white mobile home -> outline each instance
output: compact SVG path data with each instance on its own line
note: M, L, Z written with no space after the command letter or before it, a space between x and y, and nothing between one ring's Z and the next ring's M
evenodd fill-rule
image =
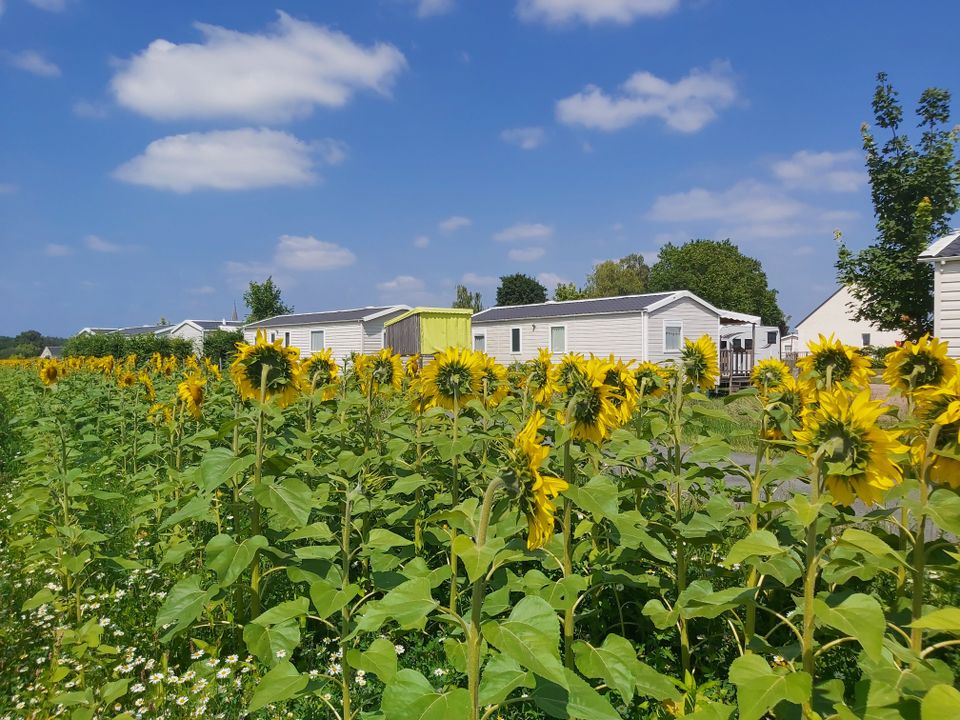
M685 338L695 339L707 334L718 348L722 325L732 323L760 324L760 317L720 310L687 290L671 292L490 308L474 315L472 325L473 348L486 352L502 363L522 362L534 358L540 348L546 348L555 354L570 352L607 356L611 353L625 360L660 362L679 358ZM752 368L752 353L748 353L749 361Z
M844 344L856 347L883 347L892 346L903 339L902 333L894 331L883 331L866 321L857 321L854 317L858 302L846 287L841 287L820 304L796 325L795 332L797 336L800 352L807 352L808 343L817 340L820 334L828 337L832 334Z
M241 330L244 324L238 320L185 320L172 327L168 333L170 337L189 340L194 345L194 350L197 355L203 355L203 339L207 334L216 330L231 331Z
M934 334L940 339L949 343L949 355L954 358L960 360L960 231L955 231L939 239L920 255L920 261L932 263L934 271Z
M752 350L756 360L781 359L780 336L780 331L777 326L755 325L748 323L735 323L722 326L720 337L720 349Z
M298 348L302 358L321 350L331 348L335 359L339 364L352 353L370 353L380 351L384 346L384 323L411 309L404 305L386 306L281 315L245 325L243 329L245 341L252 343L258 330L264 330L268 340L282 339L284 345Z

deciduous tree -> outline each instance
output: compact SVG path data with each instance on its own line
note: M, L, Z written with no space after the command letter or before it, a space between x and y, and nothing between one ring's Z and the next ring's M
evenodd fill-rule
M518 273L501 277L496 296L498 306L529 304L545 302L547 298L547 292L545 287L535 279L522 273Z
M253 322L278 315L293 313L293 307L285 304L282 300L280 288L274 283L270 275L264 282L260 283L251 280L248 290L244 292L243 299L250 312L247 318L247 322Z

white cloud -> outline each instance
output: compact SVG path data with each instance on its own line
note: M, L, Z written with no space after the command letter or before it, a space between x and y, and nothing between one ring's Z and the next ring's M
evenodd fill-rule
M54 63L45 58L42 53L32 50L25 50L18 53L13 53L9 55L9 63L20 69L42 77L57 77L61 75L61 69Z
M324 146L322 140L319 145L307 143L285 132L266 129L245 128L236 130L216 131L169 136L150 143L143 153L117 168L113 173L115 178L128 182L182 193L199 189L238 190L276 186L293 186L309 184L318 179L314 172L314 154L339 162L342 158L340 146Z
M788 159L775 162L772 166L773 174L788 187L835 192L855 192L865 185L867 178L865 171L854 166L862 162L862 155L856 151L832 152L814 152L802 150L795 153Z
M51 257L62 257L72 254L72 250L68 245L53 243L45 245L44 254Z
M490 276L480 275L472 272L468 272L463 275L461 279L462 283L468 286L473 286L490 287L495 286L498 282L498 278L494 276Z
M628 24L641 17L654 17L668 14L679 6L679 0L518 0L517 12L522 20L543 22L549 24L559 24L577 21L592 24L608 22L620 24Z
M66 8L67 0L28 0L29 3L37 8L51 12L61 12Z
M552 235L553 231L552 227L539 223L518 223L502 230L496 233L493 237L495 241L506 242L518 240L529 240L546 238Z
M545 249L540 247L532 247L528 248L518 248L512 249L507 253L510 260L521 262L527 262L536 260L542 257L545 253Z
M105 106L101 104L83 100L74 103L72 107L72 111L76 116L89 119L101 119L106 117L108 113Z
M0 0L0 16L1 18L5 11L5 5L4 0Z
M159 38L124 64L111 81L113 91L119 104L155 119L165 120L189 118L237 118L261 121L286 121L309 114L317 106L336 108L345 105L358 90L371 90L387 96L397 75L407 66L403 54L393 45L380 43L367 47L358 44L345 34L280 13L276 24L265 34L249 34L207 24L194 25L205 36L203 42L178 44Z
M716 61L706 70L696 68L674 84L645 71L637 71L622 85L618 94L608 94L597 86L589 85L583 91L558 101L555 108L557 119L566 125L577 125L605 131L619 130L647 118L660 118L669 128L686 133L697 132L717 117L718 111L731 105L738 96L730 64L725 61Z
M414 239L413 244L416 248L424 249L428 247L430 243L430 238L425 235L419 235Z
M564 284L569 282L567 279L557 274L550 272L542 272L537 275L537 280L546 287L550 292L559 284Z
M448 233L454 232L462 228L470 226L472 222L470 218L463 216L451 216L439 223L438 227L441 232Z
M330 138L326 138L321 140L313 141L310 145L320 156L325 163L332 166L339 165L347 158L349 146L344 142Z
M331 242L321 241L311 236L298 236L284 235L279 238L274 259L275 264L279 267L289 270L326 270L340 268L352 265L356 260L354 253L348 249Z
M541 127L521 127L503 130L500 135L501 140L509 144L515 145L525 150L530 150L535 149L541 146L545 140L545 130Z
M425 284L423 280L409 275L399 275L390 280L382 282L377 284L377 288L382 292L394 293L397 292L418 292L424 290Z
M454 5L453 0L416 0L417 6L417 16L421 18L431 17L445 14L451 11Z
M103 253L116 253L124 251L124 246L109 242L95 235L89 235L84 238L84 244L86 248L94 252Z

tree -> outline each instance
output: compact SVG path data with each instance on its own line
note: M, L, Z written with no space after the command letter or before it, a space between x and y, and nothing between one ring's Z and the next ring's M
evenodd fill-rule
M282 300L280 288L275 284L270 276L262 284L251 280L248 290L244 292L243 299L250 312L247 318L247 322L255 322L270 317L292 313L294 307L286 305Z
M769 288L767 277L759 261L745 255L728 239L721 241L697 238L679 246L669 242L661 248L657 261L651 269L649 280L649 292L667 292L679 290L688 290L719 308L760 316L764 324L779 325L785 317L777 302L777 291Z
M556 301L566 301L582 299L584 295L582 291L578 289L575 283L570 282L568 283L558 283L555 288L553 298Z
M545 302L547 298L547 292L545 287L535 279L522 273L500 277L500 285L497 290L496 299L498 306L540 303Z
M465 285L458 284L456 288L456 296L452 305L453 308L472 309L475 313L483 310L482 296L480 292L471 293Z
M163 316L162 315L158 321L157 325L161 327L165 327L170 325L170 322Z
M847 286L858 302L855 319L868 321L883 330L899 330L910 340L932 331L933 291L933 270L929 264L917 262L918 255L935 238L949 232L949 220L960 206L960 163L956 159L957 129L948 130L950 95L946 90L928 88L921 95L916 112L923 130L919 144L914 147L900 128L904 113L897 94L884 73L878 73L872 107L877 125L891 134L881 147L865 123L861 129L876 220L877 240L859 252L852 252L838 235L840 242L836 266L838 281Z
M646 293L649 280L650 270L642 256L637 254L631 254L616 261L610 260L604 261L595 265L592 272L588 275L583 291L583 296L594 298Z
M231 361L236 352L236 344L244 340L243 330L228 331L217 329L203 335L202 354L211 361L223 367Z

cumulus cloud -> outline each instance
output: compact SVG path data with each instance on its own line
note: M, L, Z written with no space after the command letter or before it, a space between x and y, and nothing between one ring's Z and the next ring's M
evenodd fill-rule
M356 256L351 250L332 242L318 240L312 236L281 235L278 239L273 256L269 261L256 260L252 261L227 261L224 266L228 275L248 277L252 276L263 277L272 275L286 278L301 272L334 270L352 265L356 262Z
M430 238L425 235L419 235L414 239L413 244L416 248L423 249L428 247L430 243Z
M407 66L404 55L392 44L378 43L368 47L355 43L348 35L280 13L277 22L266 32L249 34L209 24L195 24L203 37L203 42L178 44L162 39L154 40L145 50L127 60L110 83L118 104L158 120L193 118L237 118L264 122L287 121L307 115L317 106L336 108L344 106L357 91L366 90L387 95L400 72Z
M418 17L423 18L436 16L445 14L451 11L454 5L453 0L415 0L417 6L416 11Z
M124 250L124 246L107 241L96 235L87 235L83 241L86 248L94 252L101 253L118 253Z
M525 150L530 150L535 149L541 146L545 140L546 135L543 127L522 127L503 130L500 135L501 140L509 144L515 145Z
M867 180L866 172L856 166L862 163L862 155L855 151L833 152L814 152L802 150L793 154L790 158L772 163L772 173L788 187L810 190L818 190L834 192L856 192L864 186Z
M45 58L43 54L38 51L30 50L25 50L20 52L10 54L8 57L10 64L20 69L42 77L57 77L61 75L61 69L54 63Z
M553 232L553 228L541 223L518 223L502 230L493 235L493 239L500 242L507 242L519 240L526 240L543 239L551 236Z
M510 260L521 262L528 262L536 260L542 257L545 253L545 249L541 247L531 247L527 248L518 248L512 249L507 253Z
M537 280L546 287L550 292L559 284L564 284L569 282L567 279L555 273L549 272L542 272L537 275Z
M447 233L451 233L463 228L470 226L472 222L470 218L463 216L452 216L438 223L438 229L442 232Z
M409 275L399 275L391 279L378 283L377 287L381 302L390 303L403 303L411 305L436 305L445 301L435 293L430 291L426 283L420 278Z
M425 287L424 281L416 277L408 275L398 275L392 279L377 284L378 291L391 293L407 291L422 291Z
M578 21L590 24L606 23L629 24L637 18L663 16L675 10L679 5L679 0L518 0L517 13L522 20L552 24L560 24Z
M606 131L619 130L647 118L659 118L671 129L685 133L697 132L717 117L719 111L731 105L737 97L737 91L730 63L716 60L708 69L693 69L688 75L673 83L645 71L638 71L620 86L619 92L609 94L597 86L589 85L583 91L558 101L555 108L557 119L562 123Z
M463 275L461 279L462 283L468 286L480 286L484 287L493 286L498 283L498 278L494 276L489 276L477 274L472 272L468 272Z
M329 140L311 144L285 132L266 129L246 128L226 131L198 132L165 137L150 143L143 153L117 168L112 175L122 181L183 193L200 189L237 190L275 186L295 186L309 184L317 179L314 169L314 158L316 154L331 164L342 161L345 154L342 144Z
M51 257L62 257L72 254L72 250L68 245L53 243L45 245L44 254Z

